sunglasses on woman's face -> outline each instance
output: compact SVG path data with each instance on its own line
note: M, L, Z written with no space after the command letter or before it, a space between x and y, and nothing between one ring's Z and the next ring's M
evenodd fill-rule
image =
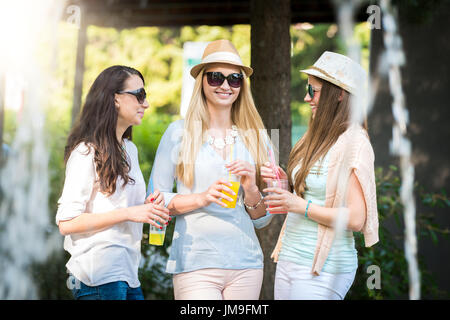
M321 91L319 90L315 90L312 86L311 84L307 84L306 87L307 92L311 99L314 99L314 96L315 92Z
M120 91L117 93L122 94L126 93L129 94L134 95L137 99L137 101L141 104L143 104L146 98L146 92L144 88L142 88L132 91Z
M225 77L221 72L206 72L207 80L208 84L211 86L215 87L220 86L224 83L225 79L226 79L230 87L237 88L239 88L242 84L243 79L243 75L240 73L232 73Z

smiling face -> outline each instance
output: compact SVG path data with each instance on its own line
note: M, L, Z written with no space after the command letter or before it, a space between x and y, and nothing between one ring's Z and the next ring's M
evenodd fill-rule
M233 73L241 73L240 68L229 64L215 63L206 67L203 77L203 92L205 96L208 107L223 108L230 108L234 102L239 97L240 88L234 88L229 85L227 79L219 86L209 86L207 79L206 72L220 72L226 77Z
M126 128L133 125L139 125L142 121L143 116L145 111L149 105L146 98L142 104L138 102L138 99L134 95L127 93L115 94L115 99L116 107L118 111L118 116L117 125ZM144 87L144 83L140 77L136 75L131 75L125 82L125 86L123 91L132 91L137 90Z
M305 97L304 96L304 101L310 104L312 115L313 119L314 118L317 108L319 107L320 91L322 87L322 82L317 78L313 76L309 75L308 78L308 83L312 86L314 93L313 97L311 97L307 90Z

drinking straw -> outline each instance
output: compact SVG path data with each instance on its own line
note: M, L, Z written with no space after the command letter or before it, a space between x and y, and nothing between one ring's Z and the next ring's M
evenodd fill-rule
M230 163L232 162L233 158L233 144L231 144L230 147ZM229 170L229 181L232 181L231 173Z
M275 172L277 181L278 180L280 180L279 173L278 175L278 170L276 164L275 159L274 157L272 148L270 148L269 151L269 156L271 160L273 169Z
M151 176L150 180L149 184L150 183L151 192L153 195L154 191L152 178Z

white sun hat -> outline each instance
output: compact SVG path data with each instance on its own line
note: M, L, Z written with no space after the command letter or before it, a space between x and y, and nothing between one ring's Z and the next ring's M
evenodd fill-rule
M362 93L365 87L367 78L366 71L361 66L361 65L344 55L328 51L325 51L314 64L306 69L299 71L314 76L332 83L356 96Z
M199 73L204 66L211 63L224 63L234 65L240 67L244 70L245 76L249 77L253 72L252 68L244 65L240 57L238 52L232 43L228 40L217 40L209 43L205 49L202 58L201 62L193 67L190 72L190 73L195 79Z

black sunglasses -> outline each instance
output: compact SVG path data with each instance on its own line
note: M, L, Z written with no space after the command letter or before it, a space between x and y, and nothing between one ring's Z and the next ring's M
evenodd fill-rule
M321 91L319 90L314 90L314 89L311 84L307 84L306 87L306 91L307 89L308 94L311 98L312 100L314 97L315 92Z
M225 79L226 79L230 87L237 88L239 88L242 84L243 79L243 75L240 73L232 73L225 77L221 72L206 72L207 80L208 84L215 87L220 86L224 83Z
M141 104L143 104L146 98L146 92L144 88L142 88L132 91L120 91L116 93L123 94L125 93L133 95L137 98L137 101Z

